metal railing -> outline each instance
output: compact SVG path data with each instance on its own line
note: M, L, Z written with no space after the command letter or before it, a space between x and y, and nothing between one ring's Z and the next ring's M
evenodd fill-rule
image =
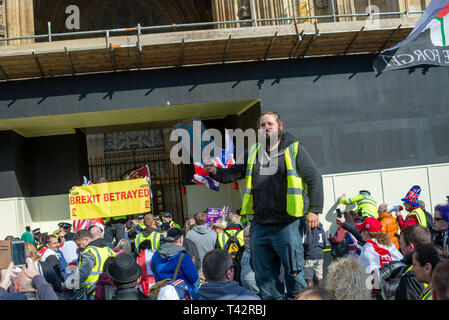
M22 40L28 40L33 39L35 40L48 38L48 42L52 42L54 38L67 37L77 37L89 35L103 35L106 39L107 45L110 36L114 33L126 33L133 32L140 38L145 31L178 30L184 28L190 28L211 27L223 25L242 24L246 24L250 23L254 26L259 26L260 23L267 22L278 22L295 23L302 20L312 20L331 19L336 22L337 18L350 18L365 17L373 19L377 16L397 15L407 17L410 15L421 14L425 11L407 11L379 12L340 14L336 14L334 4L332 7L332 14L326 15L308 16L288 17L284 17L260 19L254 18L255 19L225 21L207 22L192 23L149 26L144 27L139 24L135 27L125 28L118 28L103 30L98 30L80 31L56 33L52 33L52 29L51 22L48 22L48 30L47 34L2 38L0 38L0 42ZM335 0L331 0L332 5L333 4Z

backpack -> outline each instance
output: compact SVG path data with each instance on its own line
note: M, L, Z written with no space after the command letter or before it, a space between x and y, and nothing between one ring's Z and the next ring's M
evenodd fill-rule
M233 260L234 261L238 251L241 246L237 237L239 233L243 231L244 230L239 230L233 235L232 235L225 231L224 232L228 237L229 238L227 241L224 249L228 251L228 252L231 256Z
M340 257L348 253L349 245L351 240L350 237L346 236L346 231L340 226L333 237L329 237L329 241L331 245L331 255L333 259Z
M167 285L171 282L176 280L181 264L184 254L182 252L178 261L177 266L172 279L168 278L159 281L154 284L149 290L149 295L150 299L154 300L158 300L157 299L160 289Z

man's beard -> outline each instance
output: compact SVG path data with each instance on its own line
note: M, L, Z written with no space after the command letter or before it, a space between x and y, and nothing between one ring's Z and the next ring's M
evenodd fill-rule
M280 140L282 133L282 131L280 130L274 130L276 131L272 131L269 133L265 133L261 142L262 144L266 146L267 149L269 149L277 144Z

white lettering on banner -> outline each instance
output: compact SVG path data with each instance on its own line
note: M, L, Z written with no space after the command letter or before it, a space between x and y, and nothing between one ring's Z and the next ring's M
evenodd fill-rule
M401 54L397 55L397 59L398 58L402 60L399 60L404 64L408 64L413 63L414 59L414 57L412 55L408 54ZM404 56L409 58L409 60L402 59L401 58Z
M401 66L402 64L397 60L396 56L393 56L391 60L395 63L396 63L396 66Z
M445 60L444 63L447 64L449 63L449 50L442 50L443 58L444 56Z
M427 63L435 65L436 64L449 64L449 50L429 49L427 48L423 50L417 49L410 53L402 53L395 55L391 56L385 55L381 55L387 67L404 67L409 66L413 64L422 63L422 64ZM390 58L390 60L387 59Z
M441 63L441 60L439 52L437 49L434 49L433 52L434 54L437 58L439 63Z
M424 50L424 55L426 56L428 60L433 61L431 62L435 61L435 54L431 51L433 50L427 49ZM430 55L431 53L432 57L431 59Z
M415 50L413 53L417 56L418 60L419 63L421 60L421 56L424 62L426 59L422 52L419 50Z

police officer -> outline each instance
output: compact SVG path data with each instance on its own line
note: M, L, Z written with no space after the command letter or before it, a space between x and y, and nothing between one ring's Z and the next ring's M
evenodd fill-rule
M342 194L338 199L340 204L348 205L356 203L357 204L357 208L355 212L363 218L369 217L378 218L378 209L376 200L373 198L368 190L360 190L358 195L348 198L347 199L346 194Z
M168 224L170 228L175 227L181 229L180 225L173 221L173 217L172 217L171 213L167 212L161 212L161 217L163 221L163 223L168 223Z

